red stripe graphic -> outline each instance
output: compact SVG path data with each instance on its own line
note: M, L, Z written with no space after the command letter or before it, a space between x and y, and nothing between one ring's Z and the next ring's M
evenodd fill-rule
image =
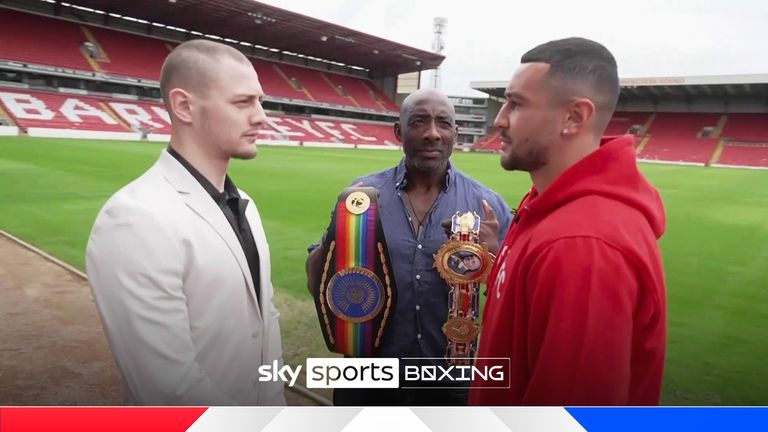
M154 408L142 407L16 407L12 408L0 408L0 432L43 432L47 431L66 432L132 432L145 431L184 432L208 409L204 407L158 407Z

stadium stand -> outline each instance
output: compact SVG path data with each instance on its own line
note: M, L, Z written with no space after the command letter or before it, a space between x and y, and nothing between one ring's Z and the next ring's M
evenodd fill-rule
M723 165L745 166L760 167L768 167L768 143L726 143L716 163Z
M274 65L290 81L296 82L300 88L305 89L306 93L312 101L344 106L354 106L354 103L348 98L341 96L332 85L325 80L323 80L320 72L286 64Z
M0 59L40 65L53 66L71 69L90 71L94 70L81 50L82 45L88 40L79 25L64 21L15 11L8 9L0 8Z
M105 55L105 60L97 62L101 69L111 75L148 79L158 81L160 77L160 71L163 61L170 51L168 45L161 40L137 36L96 27L88 27L87 29L93 36L92 42L98 45Z
M70 95L42 92L20 91L5 89L0 89L0 104L7 114L22 128L38 127L54 129L63 129L117 132L130 131L123 120L115 116L105 105L109 100L78 95Z
M100 72L108 76L157 81L164 58L175 44L164 40L0 7L0 60L89 72ZM702 113L650 112L646 107L644 112L617 111L606 129L606 135L636 134L640 159L684 163L768 167L768 113ZM159 102L118 98L100 93L95 95L82 91L78 93L0 88L0 121L25 129L36 128L116 132L144 130L163 135L171 133L168 114ZM399 110L396 104L369 79L285 63L255 57L252 61L267 94L277 100L306 106L311 113L316 106L392 114ZM263 128L264 140L314 143L397 146L390 123L314 116L301 116L276 113L270 116L273 126ZM498 151L501 146L498 131L492 131L471 148L480 151Z
M621 135L631 133L631 129L636 126L645 127L651 114L646 112L616 112L606 128L605 135L611 136L614 135Z
M722 116L716 113L657 113L652 117L652 113L644 112L616 112L606 131L606 135L618 135L634 132L633 128L638 127L637 134L647 133L647 140L638 157L644 160L706 164L712 161L722 165L766 167L768 163L768 114L728 114L720 135L709 138L699 137L706 126L715 129ZM502 147L498 131L492 131L471 148L480 151L497 151ZM723 142L722 152L716 157L716 151L721 138ZM642 130L648 126L648 131Z
M264 89L269 95L276 96L293 100L306 101L311 101L310 97L303 91L293 87L288 78L281 74L281 70L277 68L275 63L258 60L253 60L252 62L257 73L261 84Z
M728 114L728 118L721 135L729 141L748 142L768 142L768 114L760 114L736 113L734 114Z
M259 59L255 59L253 63L264 88L268 90L268 94L297 100L301 100L333 105L367 109L382 112L396 112L400 109L390 100L379 91L374 90L375 86L368 80L344 75L304 68L292 65L275 63Z
M156 134L170 134L170 120L164 107L161 103L39 91L0 88L0 109L4 112L22 128L34 128L120 132L136 131L143 129ZM368 145L393 147L397 144L391 124L338 118L308 117L280 114L268 114L274 126L264 125L261 133L264 140L307 143L331 143L343 145Z
M91 26L0 8L0 20L3 30L0 36L0 60L10 60L46 66L57 66L70 69L101 72L113 76L154 80L159 80L161 64L173 45L161 40L103 28ZM323 105L365 109L388 113L398 112L397 106L369 80L282 63L271 62L263 59L253 59L254 66L269 94L294 100L315 102ZM89 42L96 53L91 57L83 47ZM37 31L44 27L46 31Z
M727 115L727 121L721 135L725 142L722 152L717 160L717 164L730 165L763 167L768 166L768 114L752 113L736 113Z
M497 151L501 149L500 135L498 131L493 131L474 144L472 148L476 150L483 151Z
M675 162L699 163L703 164L709 162L718 144L718 138L704 138L700 137L702 130L706 127L715 127L720 117L720 114L696 113L658 113L647 132L651 137L640 153L639 158L647 160L657 160Z

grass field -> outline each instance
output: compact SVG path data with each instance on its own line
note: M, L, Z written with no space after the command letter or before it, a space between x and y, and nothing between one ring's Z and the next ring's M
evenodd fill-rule
M768 405L768 210L768 171L649 165L641 165L642 170L660 190L667 206L668 226L662 245L668 286L669 312L669 338L663 404ZM327 354L317 329L317 321L306 290L303 266L306 245L318 239L328 222L329 212L339 190L355 177L394 165L400 159L400 152L353 150L262 147L254 161L234 161L230 173L236 183L253 197L259 207L271 246L274 281L282 314L283 341L289 362L302 361L306 356ZM85 244L97 211L111 194L143 172L155 161L163 145L146 143L15 138L0 138L0 227L83 269ZM497 156L484 154L456 154L453 159L456 166L501 194L513 208L530 184L526 173L505 173L499 168Z

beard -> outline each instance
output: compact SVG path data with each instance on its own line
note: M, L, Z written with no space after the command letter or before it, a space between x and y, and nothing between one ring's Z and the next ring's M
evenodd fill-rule
M532 141L529 137L521 141L514 141L507 150L502 149L502 154L500 158L500 164L505 170L512 171L518 171L533 172L547 165L548 163L548 155L546 149L539 143Z

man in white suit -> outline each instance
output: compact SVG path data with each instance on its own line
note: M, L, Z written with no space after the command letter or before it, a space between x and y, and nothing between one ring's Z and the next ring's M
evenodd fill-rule
M161 75L161 91L171 119L172 129L170 145L147 172L112 196L99 213L89 238L86 260L91 286L112 351L123 377L126 403L148 405L285 405L282 382L260 382L259 366L276 364L282 368L282 353L277 311L273 304L269 250L258 211L250 198L236 188L226 173L230 158L251 159L256 155L255 141L260 127L267 120L261 104L264 95L253 66L242 53L226 45L197 39L181 44L166 58Z

